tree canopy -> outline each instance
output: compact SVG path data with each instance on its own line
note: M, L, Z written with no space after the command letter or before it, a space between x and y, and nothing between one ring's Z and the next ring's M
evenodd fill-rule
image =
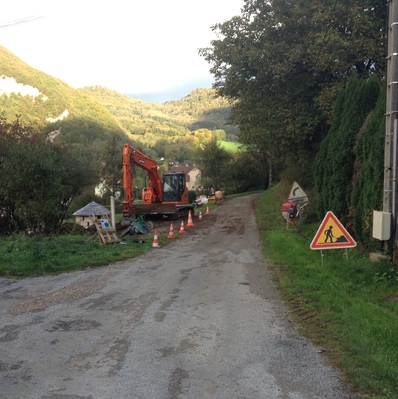
M89 159L77 156L69 149L46 142L43 134L30 125L26 125L17 118L13 123L6 122L5 117L0 117L0 134L2 141L0 148L0 235L10 234L14 232L43 233L47 234L57 232L66 215L72 199L83 190L86 185L92 185L96 178L96 174L91 168Z
M233 17L228 21L216 25L212 28L218 38L211 42L211 47L200 49L199 53L211 64L211 71L215 79L214 87L219 95L227 97L233 105L231 119L240 127L240 139L243 143L255 145L260 151L267 151L269 164L285 154L304 161L326 134L331 121L333 106L337 94L354 69L361 76L383 73L386 41L384 29L387 9L385 0L356 0L352 1L320 0L245 0L241 15Z
M200 151L198 159L201 166L201 181L200 183L206 191L215 190L220 190L224 188L227 172L227 163L233 156L223 149L216 139L214 139L205 146L203 150Z

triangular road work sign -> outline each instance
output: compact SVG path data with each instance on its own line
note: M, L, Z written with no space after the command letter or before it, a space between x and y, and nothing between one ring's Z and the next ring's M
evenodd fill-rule
M294 180L288 199L290 201L297 204L301 203L305 203L308 202L308 196L299 184L295 181Z
M333 213L334 212L329 211L325 216L314 238L311 243L310 248L314 250L330 249L347 248L351 248L357 245L355 241L347 231L341 223Z

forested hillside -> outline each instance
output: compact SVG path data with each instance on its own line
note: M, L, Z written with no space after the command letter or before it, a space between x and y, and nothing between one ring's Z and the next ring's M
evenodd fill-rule
M154 157L167 157L179 160L190 159L200 145L210 141L214 137L236 141L238 129L228 124L230 113L230 106L226 100L216 96L214 89L197 89L181 100L170 101L164 104L146 103L99 86L85 88L76 90L63 82L29 66L6 49L0 46L0 103L1 111L6 120L11 121L18 115L21 121L35 124L47 132L58 132L55 141L83 148L88 152L92 151L97 152L103 146L114 139L120 146L125 140L129 141Z
M226 99L216 96L215 89L197 89L193 91L187 96L179 100L175 100L169 101L163 104L153 103L147 103L127 97L115 91L110 90L100 86L91 86L80 89L86 94L95 99L99 103L110 111L128 130L134 134L143 135L151 126L155 130L168 133L174 131L178 135L182 127L192 131L203 128L211 130L223 129L235 142L238 129L226 123L230 115L230 106Z
M102 141L106 135L115 134L120 136L128 134L116 118L107 110L90 97L55 78L31 67L0 45L0 68L1 72L0 87L0 109L7 120L13 120L17 114L22 121L30 122L44 127L49 124L49 129L55 130L62 127L62 138L65 142L86 144L98 139Z
M238 128L228 124L230 113L230 107L225 99L216 96L214 89L196 89L183 99L170 101L163 104L147 103L127 97L117 92L98 86L93 86L80 89L87 95L94 99L112 113L129 133L129 137L138 145L154 156L181 161L192 158L199 146L209 142L215 137L221 140L237 141Z

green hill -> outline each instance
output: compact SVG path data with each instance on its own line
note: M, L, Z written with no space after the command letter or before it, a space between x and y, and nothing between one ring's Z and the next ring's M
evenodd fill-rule
M163 104L148 103L125 96L117 92L98 86L86 87L82 89L75 89L60 80L29 66L5 48L0 45L0 106L3 114L7 120L12 121L18 115L23 121L42 126L47 132L60 131L55 140L71 145L95 148L109 142L112 137L117 136L117 142L130 141L153 154L164 156L165 147L170 147L169 153L180 153L182 158L188 156L185 147L193 148L215 136L232 141L236 141L237 129L227 124L230 108L226 100L217 98L213 89L197 89L181 100L167 102Z
M91 86L81 89L84 93L93 98L100 104L110 111L130 133L132 139L145 142L142 137L152 135L159 139L172 136L182 136L201 129L212 131L223 130L230 141L236 141L238 131L236 127L227 124L230 113L230 107L226 100L215 96L214 89L196 89L187 96L179 100L169 101L163 104L155 103L146 103L142 101L130 98L119 93L100 86Z
M127 131L121 124L109 111L83 92L75 89L58 79L31 67L10 52L0 45L0 68L2 72L0 82L0 106L3 113L8 120L13 120L17 114L23 121L35 123L39 125L50 125L51 130L62 128L62 139L71 142L85 142L103 138L110 134L126 135Z

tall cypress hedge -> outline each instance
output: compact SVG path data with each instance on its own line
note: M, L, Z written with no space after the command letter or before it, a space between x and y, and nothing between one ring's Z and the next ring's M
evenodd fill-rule
M380 246L380 241L377 241L372 238L372 220L373 210L381 210L383 199L384 149L385 123L385 90L381 90L376 106L369 123L358 141L356 154L357 162L359 169L359 176L354 182L351 201L353 212L353 227L356 234L361 241L369 248L376 248Z
M345 89L341 92L336 101L332 123L329 133L322 142L314 163L314 181L319 200L317 206L319 217L323 217L327 211L333 211L343 224L348 224L353 190L353 181L356 143L357 135L367 116L374 107L379 96L379 84L376 78L366 79L360 79L354 72L349 80Z

